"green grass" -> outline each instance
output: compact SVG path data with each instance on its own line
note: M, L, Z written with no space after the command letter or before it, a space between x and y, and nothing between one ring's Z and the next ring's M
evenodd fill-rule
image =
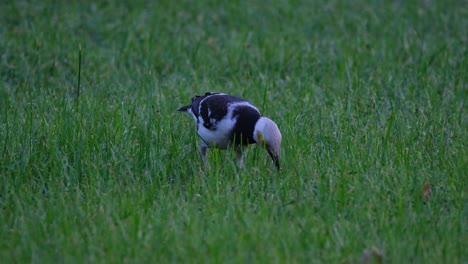
M221 4L216 1L167 1L163 3L140 1L71 1L6 1L0 3L0 256L3 263L143 263L147 262L216 263L364 263L367 256L386 263L466 263L468 259L468 208L467 197L468 167L467 6L463 1L232 1ZM210 151L207 171L202 170L193 118L173 111L190 101L191 96L208 91L220 91L247 98L278 123L283 135L282 158L283 171L278 175L262 148L250 147L243 168L237 168L233 152ZM78 76L80 46L82 58L78 97ZM431 192L427 199L422 191L429 183Z

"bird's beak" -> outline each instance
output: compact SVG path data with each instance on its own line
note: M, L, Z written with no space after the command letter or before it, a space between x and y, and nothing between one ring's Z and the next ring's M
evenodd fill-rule
M280 166L279 155L275 154L271 151L269 147L267 146L266 148L269 155L272 159L275 165L278 170L279 172L280 170Z

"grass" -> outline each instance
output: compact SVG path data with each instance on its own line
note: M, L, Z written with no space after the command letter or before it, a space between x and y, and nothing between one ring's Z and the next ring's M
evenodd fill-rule
M160 262L359 263L383 262L388 263L467 263L467 249L468 116L467 111L467 10L462 1L298 1L235 1L222 4L215 1L173 1L149 3L145 1L74 1L8 1L0 3L0 209L0 258L6 263ZM278 123L283 135L282 172L278 175L262 149L250 147L244 168L237 168L232 152L210 151L207 171L202 170L194 121L187 115L176 115L173 110L188 103L192 95L216 90L247 98Z

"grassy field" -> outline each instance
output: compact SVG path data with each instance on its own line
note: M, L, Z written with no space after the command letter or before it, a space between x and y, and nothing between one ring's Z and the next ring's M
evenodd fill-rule
M0 257L2 263L371 263L468 263L468 167L467 6L465 1L343 1L339 0L243 1L153 1L1 1L0 5ZM243 168L238 168L232 152L209 151L208 168L203 171L198 151L199 142L191 116L173 113L175 109L190 102L191 96L215 90L247 98L278 123L283 135L282 170L279 175L261 147L250 147Z

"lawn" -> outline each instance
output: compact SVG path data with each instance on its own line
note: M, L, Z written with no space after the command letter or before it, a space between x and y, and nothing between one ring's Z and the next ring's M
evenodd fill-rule
M278 0L272 1L111 1L5 1L0 4L0 253L1 263L430 263L467 263L468 259L468 124L467 49L468 9L465 1ZM233 151L209 150L206 170L201 165L195 124L189 115L173 113L177 108L190 103L191 96L215 90L246 98L277 123L283 136L280 174L261 147L250 146L242 168L237 167Z

